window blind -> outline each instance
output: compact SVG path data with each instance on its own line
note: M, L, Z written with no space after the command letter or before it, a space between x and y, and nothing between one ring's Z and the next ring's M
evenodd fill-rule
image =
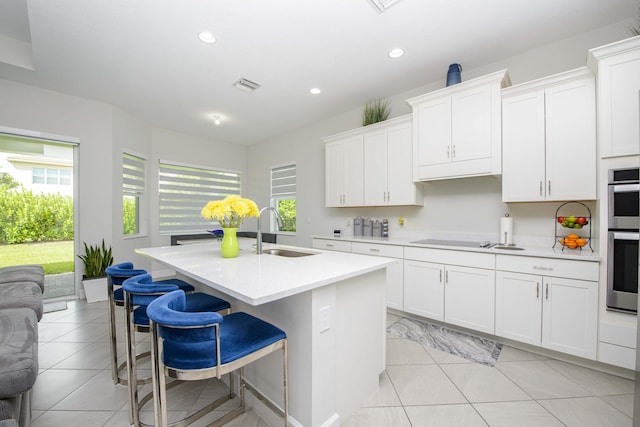
M272 168L271 173L271 186L272 198L276 198L280 199L287 198L295 198L296 194L296 164L290 164Z
M145 187L145 159L127 153L123 153L123 195L137 197L144 193Z
M192 232L202 232L213 227L211 221L203 219L199 213L208 201L221 199L229 195L241 195L241 176L239 172L218 170L203 167L177 164L160 160L159 167L159 229L162 234L176 234Z

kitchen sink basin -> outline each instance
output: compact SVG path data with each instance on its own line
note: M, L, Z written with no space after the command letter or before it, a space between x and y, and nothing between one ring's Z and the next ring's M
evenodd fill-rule
M523 250L525 249L520 247L514 246L509 246L498 245L494 246L495 249L506 250Z
M287 249L273 248L274 249L264 249L263 252L265 254L275 255L285 257L303 257L313 255L316 253L301 252Z

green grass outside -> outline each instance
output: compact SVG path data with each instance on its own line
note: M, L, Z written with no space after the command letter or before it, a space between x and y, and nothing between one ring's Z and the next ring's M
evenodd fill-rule
M25 264L39 264L43 265L45 274L56 274L74 271L74 266L75 258L73 241L57 241L53 242L44 242L20 244L0 245L0 267Z

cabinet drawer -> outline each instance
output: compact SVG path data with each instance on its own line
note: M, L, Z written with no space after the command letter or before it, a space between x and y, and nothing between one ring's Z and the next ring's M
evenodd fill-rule
M598 281L599 262L545 258L518 256L497 255L496 262L496 270L505 271L510 271L529 274L533 274L556 277L593 281Z
M444 250L427 248L405 247L405 251L404 258L406 259L436 263L488 269L495 269L495 255L491 254L479 253L455 250Z
M351 252L351 242L346 241L342 241L327 239L313 239L313 248L337 251L347 252Z
M380 244L374 244L357 242L353 242L351 246L351 251L354 253L369 255L373 255L386 257L397 258L403 258L403 247L399 246Z

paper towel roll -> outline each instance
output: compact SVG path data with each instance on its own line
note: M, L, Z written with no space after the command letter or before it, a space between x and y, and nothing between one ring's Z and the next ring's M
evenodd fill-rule
M507 245L513 245L513 219L510 217L503 217L500 221L500 243Z

